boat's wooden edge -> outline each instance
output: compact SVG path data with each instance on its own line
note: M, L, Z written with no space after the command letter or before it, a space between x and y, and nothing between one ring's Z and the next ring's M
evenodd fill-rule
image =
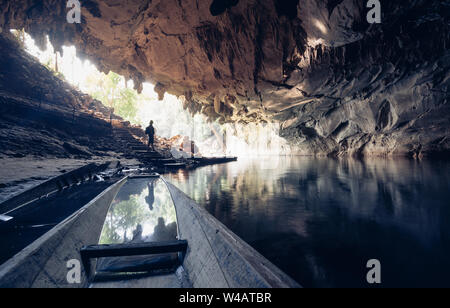
M111 161L99 165L95 163L91 163L75 169L58 176L52 178L48 180L14 196L0 204L0 214L6 214L17 208L33 201L43 196L57 191L61 189L65 186L75 184L79 181L81 181L88 176L106 170L115 163L117 166L118 161Z
M189 278L189 287L206 288L222 288L301 287L289 277L228 229L181 191L173 185L166 182L168 188L176 208L180 238L188 241L188 245L183 265L183 269ZM112 201L129 177L125 177L107 189L81 209L23 250L7 262L0 266L0 288L9 287L20 288L89 287L89 282L85 272L81 267L81 284L71 284L67 281L68 267L68 261L75 260L81 265L80 251L83 246L94 245L98 243L103 223ZM120 287L163 286L172 286L180 284L175 274L170 277L149 278L138 280L133 283L125 282L121 283Z
M246 243L175 186L166 182L170 192L176 208L181 239L187 240L189 244L184 263L184 268L188 274L193 286L199 288L259 288L263 287L284 288L297 288L301 286Z
M206 157L204 158L194 158L194 161L196 161L199 167L200 166L205 166L218 164L222 164L227 163L234 162L238 161L238 157Z
M154 174L133 174L129 176L129 179L142 179L149 178L156 179L160 178L160 174L156 173L152 173Z
M112 202L127 178L127 176L108 188L82 208L24 249L0 267L0 288L40 288L71 287L79 288L88 286L88 282L84 272L81 267L81 284L69 284L67 280L68 269L67 262L71 260L77 260L81 266L80 250L84 246L97 244L107 212Z

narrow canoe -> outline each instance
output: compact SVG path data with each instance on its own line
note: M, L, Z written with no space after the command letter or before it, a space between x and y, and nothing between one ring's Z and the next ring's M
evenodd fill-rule
M0 267L0 287L41 287L148 288L277 288L300 287L297 283L257 252L181 191L162 177L153 175L145 176L126 177L110 187L76 213L51 230ZM71 281L68 277L72 264L82 264L79 283Z

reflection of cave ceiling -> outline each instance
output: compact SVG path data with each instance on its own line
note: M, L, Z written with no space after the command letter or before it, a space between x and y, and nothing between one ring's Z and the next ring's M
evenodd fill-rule
M383 14L382 24L369 25L366 20L366 0L121 0L82 0L82 24L66 23L66 0L21 1L0 0L0 25L4 29L22 27L42 44L47 33L54 45L75 44L80 53L93 61L104 71L112 70L133 79L138 90L144 81L153 82L161 96L166 92L184 96L186 107L195 112L202 112L215 120L240 122L281 121L281 134L307 152L334 154L349 152L396 153L416 153L442 151L449 148L449 129L448 116L449 56L449 1L428 0L406 1L381 1Z

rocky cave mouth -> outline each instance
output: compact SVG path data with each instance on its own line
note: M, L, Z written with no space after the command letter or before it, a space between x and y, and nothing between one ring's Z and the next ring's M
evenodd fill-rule
M449 116L448 98L449 76L449 26L448 19L449 1L426 1L382 3L382 24L369 24L366 19L368 10L365 1L337 0L244 1L230 0L198 1L133 1L123 4L116 1L81 1L81 23L67 23L66 16L68 9L65 2L47 0L37 1L5 1L0 9L3 54L1 90L6 99L16 96L33 100L53 100L58 107L104 113L102 117L109 117L109 111L82 94L67 95L43 82L39 82L27 67L31 60L12 56L18 47L8 42L8 29L22 29L34 38L38 46L44 47L48 36L56 51L61 53L64 46L76 46L79 57L90 60L104 73L112 71L133 81L135 89L140 93L146 81L155 85L154 90L162 100L167 93L182 99L184 108L192 114L203 114L209 121L245 125L275 125L280 137L286 140L291 154L334 156L403 156L418 157L449 154Z
M450 0L69 0L0 0L0 248L0 285L66 286L65 260L72 253L80 254L83 245L97 243L96 232L85 231L102 227L106 213L99 213L105 206L124 214L108 221L112 243L121 238L139 246L144 239L137 216L156 215L154 179L162 177L168 190L160 200L173 202L187 220L174 227L179 215L171 211L170 229L195 238L177 238L178 255L168 265L196 265L200 273L185 271L206 286L232 286L226 278L231 276L240 288L250 276L255 277L258 288L268 272L286 273L307 287L353 286L366 287L372 283L364 265L382 259L384 286L449 285L450 214L448 204L450 188L450 104ZM126 180L135 178L137 183L125 187L123 200L112 196ZM237 253L230 253L222 245L215 251L211 244L237 242ZM192 264L179 259L192 252L200 252ZM42 238L53 247L35 249ZM120 223L129 219L134 223L125 231ZM208 267L214 268L220 279L211 278ZM49 277L54 270L65 277ZM214 217L223 223L209 226ZM159 281L165 272L156 267ZM245 262L234 267L233 258ZM268 277L268 285L281 279ZM299 285L288 277L290 287ZM155 137L149 123L154 121ZM120 222L113 229L112 220ZM234 272L225 275L224 268ZM179 230L186 225L189 232Z

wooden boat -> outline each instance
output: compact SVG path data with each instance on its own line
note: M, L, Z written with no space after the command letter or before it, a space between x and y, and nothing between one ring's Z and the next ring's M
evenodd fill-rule
M203 166L210 165L227 163L231 162L235 162L239 159L236 157L203 157L201 158L193 158L195 159L193 160L197 162L199 166Z
M56 287L131 288L136 287L169 288L233 288L300 287L297 283L243 241L177 188L157 174L125 177L107 189L80 210L54 228L0 267L0 287ZM69 275L76 274L77 264L81 264L79 280L70 279Z

